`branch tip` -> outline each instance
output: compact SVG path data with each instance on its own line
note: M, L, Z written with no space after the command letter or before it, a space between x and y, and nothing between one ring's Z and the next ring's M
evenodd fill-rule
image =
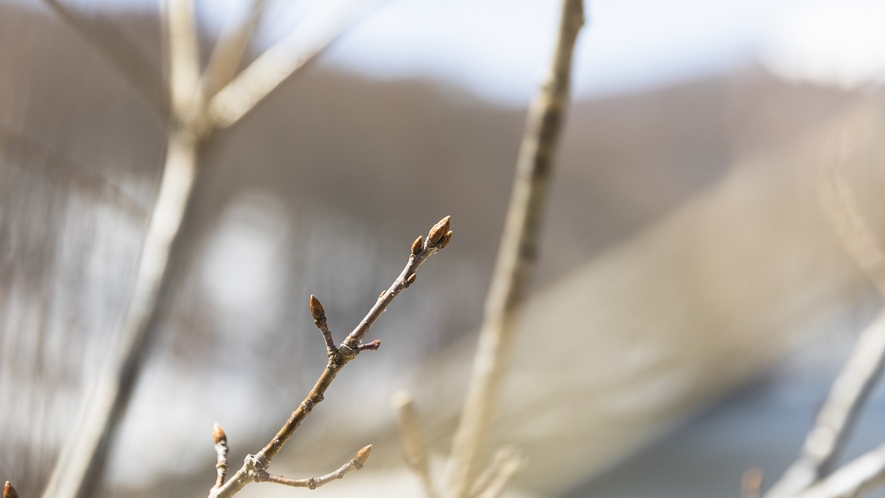
M353 459L360 465L364 465L368 459L371 453L372 447L371 443L358 451Z
M226 443L227 441L226 435L222 428L221 428L219 424L215 423L213 429L213 439L216 444L222 443Z
M17 492L10 482L6 480L3 490L3 498L20 498ZM371 449L371 446L366 447Z
M309 303L310 311L312 316L316 322L323 322L326 318L324 309L322 305L315 295L311 295Z
M413 255L416 255L420 253L420 252L423 248L423 237L419 235L418 237L413 243L411 247L411 251Z
M450 227L450 216L446 216L431 228L428 235L428 242L435 244L439 244L449 231Z

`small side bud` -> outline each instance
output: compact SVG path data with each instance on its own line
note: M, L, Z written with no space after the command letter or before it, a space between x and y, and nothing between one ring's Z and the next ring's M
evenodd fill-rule
M449 230L450 228L450 215L441 220L436 224L432 227L428 235L428 241L434 244L438 244Z
M412 273L406 280L406 287L407 287L414 283L417 277L417 275L416 273Z
M445 235L440 242L440 249L445 248L448 244L450 242L452 235L452 231L448 231Z
M213 429L213 439L216 444L222 443L226 443L227 441L226 435L222 428L221 428L219 424L215 423Z
M315 321L321 321L325 320L325 314L324 309L322 305L318 299L313 295L311 295L309 305L311 314Z
M423 248L423 237L419 235L418 237L413 243L411 247L411 253L414 255L418 255Z
M3 498L20 498L17 492L10 482L6 480L3 490ZM369 452L371 449L371 445L360 451L363 452L368 448ZM366 452L365 458L368 458L368 452ZM357 455L359 456L359 452Z
M388 290L382 290L379 296L379 299L382 299L385 295L387 291Z
M372 445L371 444L364 447L357 452L354 459L361 466L365 464L369 457L372 449Z

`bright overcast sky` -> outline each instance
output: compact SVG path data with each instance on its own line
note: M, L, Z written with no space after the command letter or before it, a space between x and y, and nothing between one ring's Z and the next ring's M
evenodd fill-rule
M885 0L587 0L588 28L582 33L576 55L574 88L578 97L599 96L630 92L721 73L760 62L782 76L849 85L871 80L885 83ZM320 63L378 78L421 77L457 84L481 96L503 104L524 105L541 79L553 45L559 0L386 0L323 55ZM349 2L374 0L271 0L259 43L267 44L298 25L309 14L336 9ZM196 0L204 27L217 30L228 24L249 5L245 0ZM114 4L116 0L67 0L70 5ZM133 0L144 8L155 9L156 0Z

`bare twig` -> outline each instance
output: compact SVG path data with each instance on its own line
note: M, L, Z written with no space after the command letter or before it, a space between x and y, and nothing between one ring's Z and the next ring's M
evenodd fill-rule
M381 315L401 292L415 282L418 268L428 258L447 246L451 239L450 218L446 217L431 228L426 241L420 244L413 244L408 262L401 273L387 290L381 294L373 307L341 344L333 349L326 346L329 357L326 367L313 388L269 443L258 454L246 456L243 467L221 487L211 489L209 498L228 498L234 495L250 482L271 479L264 475L271 462L315 406L323 401L325 392L342 368L362 351L367 349L376 350L381 343L377 340L367 344L361 343L364 336ZM314 295L310 298L310 310L316 324L325 324L327 320L322 306ZM369 450L364 448L366 458Z
M261 18L266 4L265 0L252 0L249 13L240 25L229 34L222 36L216 44L210 57L208 65L202 77L202 91L206 99L213 97L219 90L230 82L234 77L242 59L252 39L253 34Z
M366 1L354 0L350 8L327 16L309 20L264 52L227 85L211 98L208 105L208 117L215 126L223 128L231 125L241 118L296 71L319 53L342 33L364 16L379 0Z
M315 489L337 479L341 479L346 475L351 472L357 471L363 467L371 453L372 445L367 445L356 453L355 457L347 462L338 469L328 474L319 477L315 477L299 479L293 479L271 474L261 471L256 475L256 482L270 482L293 487L305 487L311 489Z
M434 498L438 496L433 484L428 465L428 456L419 425L419 421L412 398L407 391L400 391L392 398L392 403L398 414L401 437L404 457L411 470L418 476L422 483L426 498Z
M213 429L213 438L215 446L217 461L216 467L217 471L216 484L212 489L220 488L225 483L228 467L227 457L228 453L227 439L226 435L220 426L216 423Z
M10 482L6 480L3 490L3 498L20 498L17 492Z
M192 0L166 0L166 16L169 75L168 89L171 111L171 120L160 188L144 241L134 292L123 324L114 358L118 358L101 377L93 393L87 397L83 412L67 440L44 492L44 498L84 498L91 495L104 468L110 443L114 438L148 350L147 345L157 317L159 297L165 293L169 285L167 266L177 240L198 173L198 149L211 135L214 129L212 120L208 118L204 92L201 86L198 35ZM342 31L343 27L319 40L312 38L292 38L284 47L313 56ZM244 40L240 37L217 48L218 57L229 62L242 56ZM379 348L380 342L359 343L360 336L346 340L340 355L345 356ZM211 87L210 81L224 82L227 69L217 68L202 81ZM253 31L260 5L241 28L238 36ZM263 63L264 70L274 72L272 65L287 59L279 54ZM287 65L278 75L290 76L298 66ZM298 40L308 43L308 48L296 46Z
M861 496L875 489L885 483L885 444L843 466L827 477L818 482L803 492L797 494L794 498L853 498Z
M851 356L839 374L804 443L800 458L790 466L783 476L769 491L766 496L770 498L792 496L810 486L828 472L845 441L859 410L863 405L882 370L885 359L885 313L880 313L876 320L862 332Z
M885 313L880 313L876 320L862 332L851 356L839 374L804 443L800 456L766 494L766 498L791 497L804 490L826 475L831 469L848 437L859 412L880 375L885 364ZM863 215L850 187L842 177L838 166L843 156L845 137L839 136L831 144L835 146L833 160L823 162L819 182L819 199L824 211L828 216L844 248L885 298L885 257Z
M128 38L109 22L103 22L100 17L87 17L66 6L58 0L42 0L46 5L99 53L118 72L123 76L135 91L160 118L165 119L167 114L166 105L167 94L158 70L147 61L139 49L130 42Z
M196 95L199 87L200 71L198 35L194 11L193 0L168 0L166 7L169 50L169 81L171 100L172 113L175 119L182 122L186 122L194 118L200 110L200 103L196 101Z
M529 113L519 155L513 189L490 288L485 302L485 314L464 408L454 439L450 461L450 491L455 498L466 496L477 469L500 386L512 348L516 322L513 312L525 295L536 261L541 220L558 141L567 105L573 47L584 21L582 0L563 0L558 38L550 72Z
M525 462L522 452L513 445L504 445L493 456L490 465L480 475L473 484L469 496L473 498L498 498L503 494L512 477L521 470Z

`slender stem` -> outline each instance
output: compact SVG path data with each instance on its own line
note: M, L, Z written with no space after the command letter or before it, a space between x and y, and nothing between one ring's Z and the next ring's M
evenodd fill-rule
M489 424L512 347L517 323L513 312L525 295L534 269L538 251L540 226L555 154L567 104L573 47L584 21L582 0L563 0L558 38L550 72L529 113L519 155L514 183L491 285L486 299L485 314L463 412L454 439L449 467L451 494L457 498L465 496L477 471L479 457L483 450L489 430Z
M305 487L311 489L315 489L324 485L334 480L341 479L348 474L362 468L367 460L371 452L372 446L368 445L360 450L355 457L344 464L336 470L323 476L298 479L294 479L267 473L263 471L258 472L256 476L256 482L270 482L284 485L292 487Z
M335 350L329 354L329 359L325 368L315 385L277 433L258 454L248 456L239 471L221 487L211 489L209 498L228 498L235 495L247 484L258 479L261 472L265 472L274 458L316 405L323 401L326 391L343 367L365 349L377 349L381 342L376 341L361 345L361 341L370 328L398 295L416 281L417 270L427 259L448 245L452 235L449 216L432 227L426 241L420 247L412 246L412 252L404 269L387 290L381 294L375 304L361 322ZM315 296L311 296L310 307L315 323L324 323L326 319L324 310Z
M101 376L94 392L87 401L86 413L81 423L75 424L43 494L44 498L70 498L90 496L94 487L98 485L108 455L109 445L115 434L132 393L141 367L147 353L150 333L157 316L158 301L169 285L168 264L173 247L178 239L181 225L191 194L196 172L196 148L192 134L177 128L170 133L166 161L157 200L145 236L134 290L119 338L119 344L112 349L122 355L122 359L108 368Z
M321 16L315 16L265 51L222 89L212 96L208 104L208 117L214 126L223 128L231 125L239 120L295 72L311 60L339 36L364 16L370 10L364 4L368 3L370 7L379 4L380 0L353 0L351 8Z
M211 98L234 78L243 57L250 44L254 32L260 20L265 8L266 0L252 0L250 10L243 22L228 34L223 35L216 44L206 69L201 79L201 90L206 98Z

